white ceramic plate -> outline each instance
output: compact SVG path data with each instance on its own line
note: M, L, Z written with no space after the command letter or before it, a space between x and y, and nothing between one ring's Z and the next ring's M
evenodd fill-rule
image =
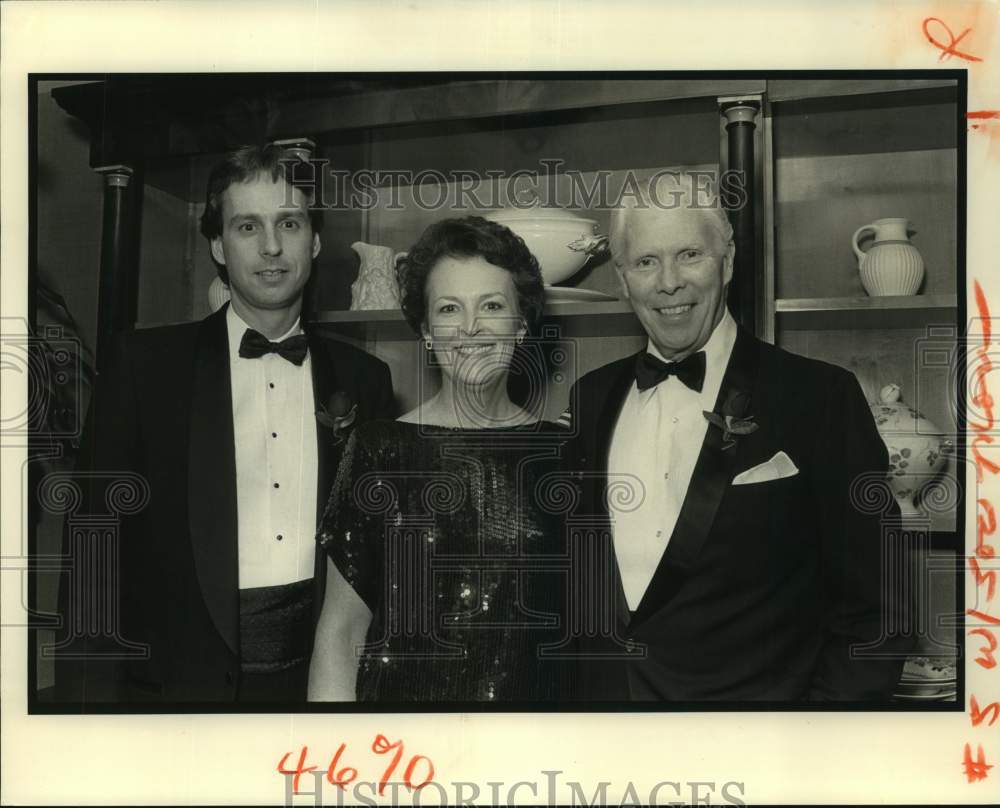
M546 285L545 290L545 298L547 303L575 302L612 302L619 299L615 297L599 291L581 288L550 286Z

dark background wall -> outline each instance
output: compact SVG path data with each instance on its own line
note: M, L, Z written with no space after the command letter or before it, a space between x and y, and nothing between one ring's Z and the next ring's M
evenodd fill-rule
M64 298L80 329L80 337L93 350L97 324L97 298L102 208L102 177L89 168L89 135L86 126L63 111L50 96L53 87L80 83L44 81L38 83L37 246L39 278Z

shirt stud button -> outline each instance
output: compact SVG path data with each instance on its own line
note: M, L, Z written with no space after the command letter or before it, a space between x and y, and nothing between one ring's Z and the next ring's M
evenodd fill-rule
M269 388L273 389L275 386L273 382L270 382L269 384Z
M277 489L280 487L279 483L276 482L272 484L274 488Z
M271 434L272 438L277 438L277 434L276 432L272 432Z
M278 534L276 537L277 541L281 541L283 540L283 536L282 534Z

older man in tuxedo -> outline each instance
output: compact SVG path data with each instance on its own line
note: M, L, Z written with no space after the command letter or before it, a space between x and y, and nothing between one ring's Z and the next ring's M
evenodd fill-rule
M395 416L390 376L386 364L351 346L308 329L300 322L303 289L321 245L308 190L292 182L292 156L272 146L243 148L224 158L210 174L202 231L231 294L230 303L201 322L139 331L127 335L98 388L88 430L94 458L92 481L139 474L148 486L149 503L119 526L120 586L109 595L120 613L117 637L79 636L82 661L57 666L57 691L65 698L84 701L100 698L131 702L273 702L283 704L305 701L308 665L316 616L323 599L325 563L315 550L315 529L332 481L345 430L361 419ZM81 625L76 609L90 597L78 573L62 602L67 625ZM102 640L127 651L111 662ZM104 492L91 489L94 507L99 509Z
M581 637L581 697L590 700L730 701L887 700L898 678L910 639L895 632L910 605L883 587L881 516L859 511L851 497L855 482L887 471L887 454L855 377L842 368L785 352L740 329L726 307L726 291L735 271L732 228L717 201L686 175L663 175L615 211L611 231L612 256L624 291L649 339L641 351L581 377L570 395L577 436L570 453L582 480L594 479L589 501L608 518L606 556L610 580L584 591L586 614L611 614L605 628ZM614 487L629 485L634 496L614 496Z

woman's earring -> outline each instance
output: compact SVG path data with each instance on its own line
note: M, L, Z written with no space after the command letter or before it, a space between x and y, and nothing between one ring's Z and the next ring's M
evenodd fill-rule
M432 340L428 338L424 342L425 348L429 351L433 349L433 344Z
M519 345L523 344L525 336L524 332L519 332L515 340L517 345Z

